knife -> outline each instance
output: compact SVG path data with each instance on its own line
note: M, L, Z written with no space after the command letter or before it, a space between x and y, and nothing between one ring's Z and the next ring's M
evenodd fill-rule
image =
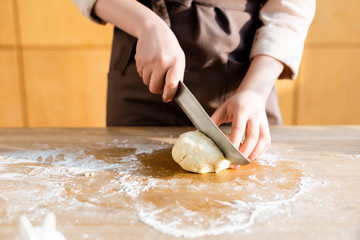
M232 163L238 165L242 165L250 163L238 150L223 133L214 123L198 101L195 97L182 81L180 81L176 95L175 100L191 121L198 130L203 133L213 141L219 148L223 153L226 159Z

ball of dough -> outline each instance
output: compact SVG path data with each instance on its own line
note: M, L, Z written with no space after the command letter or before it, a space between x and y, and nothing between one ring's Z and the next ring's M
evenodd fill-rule
M226 160L223 154L220 150L212 140L202 133L198 131L191 131L183 134L177 139L174 146L172 150L172 156L175 161L185 170L192 172L199 173L218 172L226 169L230 167L230 162Z

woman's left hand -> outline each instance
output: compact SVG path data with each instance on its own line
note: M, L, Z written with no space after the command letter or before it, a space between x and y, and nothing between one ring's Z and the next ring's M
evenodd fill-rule
M267 150L271 143L271 137L265 107L268 98L277 78L283 70L284 66L281 62L269 56L263 55L258 55L253 58L249 68L242 82L234 95L222 104L215 112L212 117L215 124L219 125L225 122L232 122L230 140L247 159L252 160L259 156ZM244 135L246 139L242 142Z
M250 90L245 90L243 91L239 90L230 98L219 107L212 116L212 119L216 125L219 125L226 122L232 122L231 134L230 135L230 140L239 150L244 156L250 160L252 160L259 156L267 150L271 143L271 139L268 122L265 110L265 104L264 97L258 93ZM244 134L246 139L242 142Z

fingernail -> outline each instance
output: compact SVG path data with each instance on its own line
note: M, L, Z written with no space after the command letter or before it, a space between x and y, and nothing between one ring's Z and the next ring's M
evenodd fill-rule
M168 95L166 90L165 88L162 95L163 99L163 102L167 103L168 102L169 102L168 96L166 95Z
M235 170L239 168L239 165L237 165L233 164L232 166L233 170L234 168Z

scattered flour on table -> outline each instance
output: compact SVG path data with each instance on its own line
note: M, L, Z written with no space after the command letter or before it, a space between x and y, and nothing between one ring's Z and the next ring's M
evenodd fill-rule
M170 209L166 208L152 210L151 208L147 209L140 209L139 213L140 221L144 222L160 232L174 236L191 238L200 237L208 235L218 235L226 233L232 234L238 231L242 230L249 233L257 218L264 218L268 219L279 214L288 212L288 207L296 207L296 202L298 198L316 188L324 185L324 182L320 183L309 177L301 177L295 190L289 198L269 201L258 201L250 202L239 200L231 202L217 200L213 200L232 209L219 218L214 219L208 218L206 220L206 227L201 224L204 220L202 217L197 215L196 212L192 212L186 209L182 213L184 214L179 216L171 221L169 221L164 213ZM192 224L188 224L188 218L192 217ZM262 197L258 196L258 200L262 200Z
M50 204L53 212L69 212L84 208L82 215L92 215L99 214L103 211L101 206L93 205L91 201L83 202L68 195L69 188L75 188L70 190L75 193L81 193L83 190L76 185L74 180L83 177L90 181L105 174L113 172L117 178L110 181L99 189L99 192L107 193L115 187L118 193L124 193L132 197L138 196L142 191L146 191L152 185L156 185L156 179L148 178L144 176L138 176L137 173L140 164L137 158L136 154L150 153L156 150L166 148L169 146L154 144L142 145L118 142L110 142L97 145L103 148L109 147L136 148L134 153L121 159L119 163L106 162L98 159L93 155L86 153L83 149L66 148L48 149L47 145L40 146L40 150L29 150L2 152L0 154L0 184L7 186L4 190L0 190L0 211L4 211L5 215L0 220L0 224L12 222L16 222L21 214L27 214L31 221L42 218L48 210L47 208ZM12 188L13 192L6 191L7 187Z
M126 141L116 141L96 143L106 150L107 147L134 148L134 152L116 162L99 160L95 156L80 150L62 148L31 151L0 153L0 183L12 184L17 187L12 193L0 191L0 203L5 204L6 214L5 218L0 219L0 223L14 222L20 214L27 213L33 219L44 216L51 204L51 211L56 213L77 211L79 215L70 224L86 221L95 221L100 217L104 218L104 207L96 194L101 195L101 199L106 199L116 207L111 207L111 213L107 219L110 225L117 216L124 216L124 211L128 211L130 222L137 219L158 231L172 236L193 237L231 233L242 230L249 233L253 230L255 221L265 221L273 216L287 213L289 208L301 208L297 200L325 184L311 177L301 177L292 195L274 194L271 200L264 200L263 196L254 193L250 197L251 201L238 200L230 201L225 201L212 195L200 200L205 204L215 205L216 217L210 213L194 210L185 205L179 200L167 205L158 206L143 198L143 194L150 190L173 190L182 180L181 185L187 187L181 191L189 191L194 194L200 190L207 190L207 183L194 182L194 180L174 177L168 178L158 178L148 175L141 175L138 170L145 167L140 164L138 158L138 154L150 154L154 151L169 148L168 144L136 144ZM96 193L79 199L75 198L75 194L82 194L82 187L87 185L77 185L71 181L75 178L82 178L90 184L96 183L96 177L100 177L109 172L114 173L116 177L99 187ZM249 176L250 181L244 186L234 185L233 191L242 192L245 188L254 189L257 183L265 185L272 182L281 183L287 179L282 178L276 179L258 178L256 173ZM256 160L258 164L266 166L275 166L280 161L278 155L267 153ZM131 201L126 202L128 210L120 209L115 203L122 198L124 193ZM16 185L18 180L27 179L28 185ZM229 183L221 183L218 188L226 187ZM68 195L69 188L74 194ZM28 199L24 203L23 198ZM9 173L7 169L13 170Z
M335 154L335 156L341 159L342 158L344 158L354 160L360 159L360 154L355 155L343 154Z
M263 154L260 157L255 160L258 164L266 166L274 166L277 164L275 163L279 161L279 157L278 155L267 152Z

